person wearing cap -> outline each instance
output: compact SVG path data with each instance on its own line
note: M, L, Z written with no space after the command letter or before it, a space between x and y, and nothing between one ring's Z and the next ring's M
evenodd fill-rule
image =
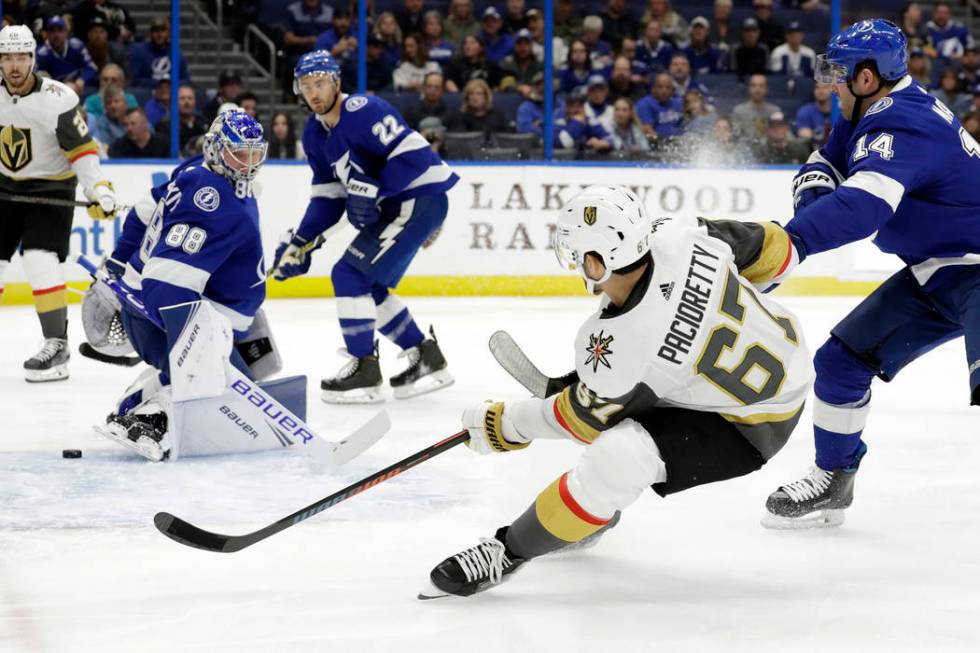
M959 78L957 72L954 68L945 68L940 75L938 87L929 91L930 94L935 97L957 116L963 115L970 109L973 99L970 95L960 92Z
M122 4L108 0L82 0L71 10L72 24L75 34L86 35L92 22L97 17L104 21L107 29L109 39L113 41L117 40L125 44L131 43L136 35L136 27L135 22L129 12Z
M101 71L106 64L113 63L126 68L128 60L125 46L119 40L110 40L107 22L100 16L95 16L89 23L88 29L85 35L85 45L96 67Z
M813 96L814 101L804 105L798 110L794 120L797 132L797 136L800 140L813 146L821 146L826 143L831 131L832 97L832 85L818 82L814 85Z
M440 12L432 10L425 13L422 32L429 54L429 58L441 66L447 63L452 57L456 49L454 44L445 38L443 17Z
M127 107L132 108L139 107L135 96L125 91L125 84L126 80L125 73L121 66L111 63L105 65L99 72L99 92L89 95L84 102L84 109L87 116L91 116L97 119L104 113L104 106L101 91L108 87L113 86L123 91Z
M768 121L765 140L755 151L755 157L758 162L764 164L794 164L799 165L807 161L811 151L808 145L796 139L792 135L789 123L781 111L777 111L770 115Z
M543 137L544 119L544 73L536 73L532 80L533 89L529 97L518 106L516 121L516 129L518 133L532 133ZM556 96L553 111L553 120L557 122L565 113L564 99Z
M170 81L169 77L164 77L156 81L152 94L143 105L144 111L151 126L156 129L158 123L169 115L170 101Z
M941 0L934 5L931 20L926 23L926 28L931 42L938 56L956 62L961 58L965 48L973 45L974 41L968 29L959 21L952 19L950 3L945 0Z
M717 73L723 70L722 61L722 52L709 41L709 22L704 16L697 16L690 22L690 40L687 46L681 50L688 58L692 71L696 75Z
M608 152L612 147L610 137L606 129L600 124L589 119L585 111L586 91L580 87L575 90L566 98L564 115L555 121L554 130L554 145L559 148L580 150L590 153Z
M767 101L768 83L766 76L762 74L753 74L748 81L748 100L735 106L731 114L733 125L738 135L749 142L762 140L765 136L766 130L770 116L780 111L779 107Z
M785 41L785 29L782 23L773 17L773 0L753 0L754 16L758 24L760 31L760 40L771 51L781 44Z
M608 132L612 132L614 119L614 109L608 101L609 95L608 83L603 75L596 73L588 78L584 110L590 123L598 123Z
M468 82L464 88L462 95L462 103L459 111L455 111L448 115L446 123L447 130L454 132L483 132L489 141L492 134L512 131L508 125L506 117L498 110L493 107L493 93L487 83L480 79L475 79Z
M768 66L770 50L760 39L760 30L758 20L752 17L748 17L743 22L741 40L732 50L730 69L736 73L740 82L752 75L766 73Z
M673 9L669 0L649 0L648 8L641 18L640 23L645 26L650 20L656 20L661 24L663 36L676 45L686 42L689 37L689 26L687 22L678 12Z
M804 33L799 21L793 21L787 26L786 35L786 42L774 48L770 56L769 67L770 72L784 74L793 77L801 77L812 78L814 73L816 57L814 50L803 44Z
M36 52L37 70L47 72L51 78L66 84L81 95L86 84L96 83L98 71L85 45L78 39L70 36L65 20L57 15L48 19L45 24L45 42Z
M460 53L448 63L444 70L446 78L446 92L460 92L467 82L473 79L483 79L490 85L491 89L498 88L503 78L503 73L498 65L486 57L482 41L476 35L471 35L464 38Z
M240 76L236 70L226 69L220 72L217 82L218 86L217 94L211 99L205 107L203 112L203 116L206 122L210 124L216 118L220 106L228 102L237 103L239 96L242 92L242 81Z
M674 82L669 73L658 73L655 77L649 94L638 101L635 106L635 111L645 133L650 140L677 136L682 133L683 105L681 97L675 95Z
M442 72L439 64L429 60L428 53L423 37L420 33L411 33L406 36L403 42L402 57L401 61L393 73L392 77L395 91L409 91L416 92L420 90L426 75L433 72Z
M671 58L675 51L674 46L662 36L662 26L658 20L650 20L644 27L643 38L638 41L634 61L642 61L650 71L657 72L664 71L669 67Z
M504 58L511 53L514 47L514 40L512 36L504 31L502 17L495 7L489 6L483 11L481 22L482 29L479 36L484 45L486 56L489 60L499 65Z
M544 36L545 38L543 16L540 10L531 8L526 12L526 16L528 24L528 29L531 33L533 38L532 47L534 54L538 61L543 63L544 59ZM566 60L568 55L568 43L553 31L552 44L553 62L562 62Z
M506 0L502 17L504 30L510 34L515 35L521 30L529 27L525 0Z
M347 8L338 8L334 10L331 27L317 36L313 50L328 50L337 61L342 61L356 56L358 41L356 37L352 32L352 14Z
M638 23L637 19L630 10L625 0L608 0L605 13L601 14L603 29L601 35L602 40L608 42L617 50L625 37L635 39L638 35Z
M536 73L543 71L543 66L534 55L532 35L528 29L520 29L516 35L513 52L502 61L501 66L504 76L500 86L500 90L514 89L526 99L530 94L533 87L532 79Z
M168 18L161 16L152 18L150 25L150 37L146 41L135 43L130 47L130 67L129 76L135 86L147 88L152 88L157 80L164 77L172 78L170 51L170 24ZM178 79L181 84L190 84L186 58L181 56Z
M932 62L926 51L921 48L914 48L909 52L908 65L909 76L926 89L933 87L934 83L932 69Z
M425 77L421 89L419 101L409 106L405 112L404 116L409 125L413 128L420 131L420 125L423 119L430 117L436 117L445 125L447 113L447 108L443 99L444 91L444 79L442 74L437 72L429 72Z
M451 0L449 8L449 15L444 24L445 37L458 49L462 48L464 40L467 36L476 36L480 30L480 25L473 15L473 0Z
M980 80L980 45L975 44L966 48L960 62L958 75L961 92L970 93L972 89Z
M402 6L396 9L394 13L396 20L403 35L406 36L413 33L422 34L424 26L424 13L423 0L403 0Z
M611 45L607 41L602 40L601 36L603 29L603 20L599 16L591 15L584 18L583 23L583 34L581 40L587 47L592 68L604 68L611 64L613 52Z

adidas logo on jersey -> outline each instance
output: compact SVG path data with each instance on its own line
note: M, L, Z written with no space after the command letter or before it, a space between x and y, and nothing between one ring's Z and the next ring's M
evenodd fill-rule
M673 281L669 283L663 284L660 285L661 294L662 293L665 300L669 300L675 285Z

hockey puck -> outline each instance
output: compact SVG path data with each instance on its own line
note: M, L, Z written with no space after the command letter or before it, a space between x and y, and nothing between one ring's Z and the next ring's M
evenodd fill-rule
M63 458L70 459L77 459L82 457L82 451L75 449L65 449L62 453Z

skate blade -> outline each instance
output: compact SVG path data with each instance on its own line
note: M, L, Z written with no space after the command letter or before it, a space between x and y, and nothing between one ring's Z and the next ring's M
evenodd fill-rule
M136 452L142 456L153 462L160 462L166 457L166 453L159 444L149 438L141 437L138 441L134 442L124 434L120 434L107 427L93 426L94 431L108 439Z
M798 518L782 517L766 512L761 521L761 525L766 528L776 530L799 530L838 527L842 525L845 519L845 511L841 509L829 509L816 511Z
M46 370L29 370L25 369L25 380L30 383L41 383L65 380L69 378L69 372L67 364L58 365Z
M374 388L363 388L355 390L343 391L339 391L321 390L321 400L326 403L331 404L347 405L352 404L377 404L385 402L385 398L381 390L381 385Z
M446 388L454 384L455 379L448 370L444 369L432 373L419 379L413 384L408 384L401 386L393 387L393 395L395 399L406 399Z
M426 584L419 592L417 596L418 600L430 600L448 597L452 595L436 587L430 580Z

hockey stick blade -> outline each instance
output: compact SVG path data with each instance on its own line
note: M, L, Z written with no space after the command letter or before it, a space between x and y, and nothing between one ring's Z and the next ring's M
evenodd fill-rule
M334 444L332 459L335 464L340 465L346 464L363 453L383 437L390 429L392 425L390 418L386 412L382 410L363 425L351 433L342 440Z
M520 347L506 331L501 330L492 334L488 343L490 351L502 368L506 371L537 398L545 398L557 393L578 380L578 375L574 371L561 377L550 377L541 372L530 360Z
M137 356L113 356L101 353L87 342L83 342L79 347L79 352L82 356L105 363L127 367L132 367L142 362L141 358Z
M282 531L358 494L394 477L431 458L467 441L470 435L464 430L451 436L361 480L259 530L243 535L226 535L207 531L166 512L158 512L154 518L154 524L159 531L172 540L190 547L208 551L230 553L239 551Z

